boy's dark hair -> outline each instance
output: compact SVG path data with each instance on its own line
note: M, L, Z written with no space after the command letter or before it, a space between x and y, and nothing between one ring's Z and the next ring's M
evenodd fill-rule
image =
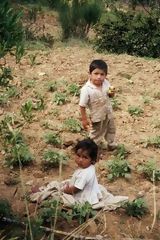
M76 154L79 149L86 150L88 153L91 159L91 163L94 164L95 164L95 163L97 160L98 151L98 147L96 143L92 140L88 138L89 139L85 139L78 142L75 147L75 153L76 151Z
M90 65L89 68L89 73L93 73L91 72L93 71L97 68L103 70L107 75L108 70L108 66L107 66L106 62L102 61L104 60L98 59L97 60L93 60Z

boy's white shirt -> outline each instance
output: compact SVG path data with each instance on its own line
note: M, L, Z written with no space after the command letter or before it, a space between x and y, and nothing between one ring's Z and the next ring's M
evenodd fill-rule
M109 81L105 79L103 82L102 86L103 87L99 88L95 85L89 80L86 83L81 89L80 100L79 105L83 107L87 107L89 108L92 122L98 122L103 121L106 117L107 114L109 116L112 112L112 108L110 100L108 96L107 92L110 86L110 85Z
M88 201L90 204L94 204L98 203L102 196L98 183L95 171L95 169L94 165L90 165L88 168L84 168L84 169L81 168L75 171L71 179L69 184L72 185L81 190L82 191L80 191L74 195L75 200L81 203Z

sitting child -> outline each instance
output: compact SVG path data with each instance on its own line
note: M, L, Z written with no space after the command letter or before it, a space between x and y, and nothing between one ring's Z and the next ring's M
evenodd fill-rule
M98 183L95 171L95 166L93 165L97 162L98 147L94 142L93 140L89 139L85 139L83 140L78 142L75 148L76 157L75 162L77 163L78 167L78 168L74 173L72 177L68 183L66 183L62 189L63 192L69 194L74 195L75 200L79 202L84 202L88 201L91 205L98 203L102 196Z

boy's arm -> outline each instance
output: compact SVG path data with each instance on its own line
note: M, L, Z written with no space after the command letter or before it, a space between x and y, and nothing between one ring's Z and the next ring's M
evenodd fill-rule
M82 124L84 129L87 130L91 125L91 123L88 119L86 112L86 108L81 106L80 105L80 109L82 120Z

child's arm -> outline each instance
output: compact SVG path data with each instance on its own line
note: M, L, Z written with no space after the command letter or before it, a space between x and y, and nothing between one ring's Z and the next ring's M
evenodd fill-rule
M74 194L80 191L81 191L81 190L72 185L73 186L69 186L69 184L65 184L67 185L63 188L63 192L69 194L73 195Z
M86 108L81 106L80 105L80 109L82 120L82 124L84 129L86 130L91 126L91 122L88 120L86 112Z

